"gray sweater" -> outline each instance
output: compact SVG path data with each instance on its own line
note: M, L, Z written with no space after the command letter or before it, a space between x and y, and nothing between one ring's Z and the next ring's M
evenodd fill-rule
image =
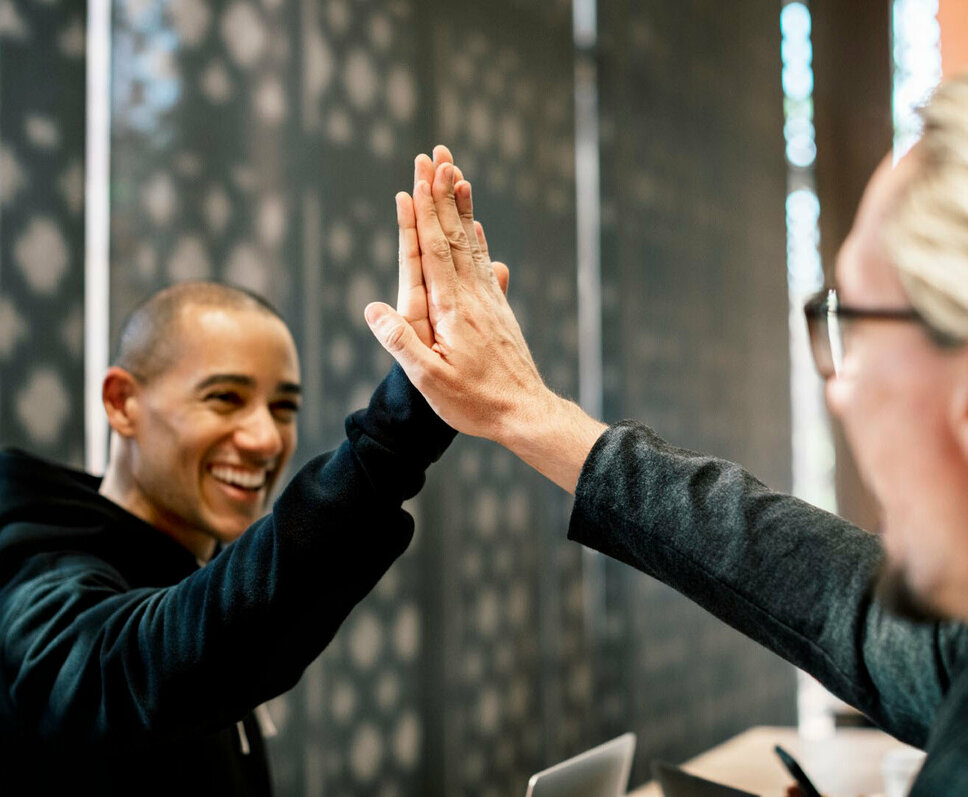
M793 497L771 491L736 464L670 446L645 426L627 421L606 430L582 467L568 537L624 562L672 586L732 626L816 677L832 692L870 717L877 725L903 741L927 749L928 757L911 795L968 794L968 627L960 623L916 624L892 616L872 598L870 584L883 555L877 537Z

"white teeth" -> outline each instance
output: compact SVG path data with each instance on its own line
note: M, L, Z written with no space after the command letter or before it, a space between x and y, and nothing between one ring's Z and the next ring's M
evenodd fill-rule
M218 480L234 486L252 490L260 489L265 485L266 473L263 469L255 471L223 465L213 465L210 470L211 474Z

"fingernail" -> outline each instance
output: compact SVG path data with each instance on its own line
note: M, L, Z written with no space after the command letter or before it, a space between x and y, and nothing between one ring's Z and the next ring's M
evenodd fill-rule
M430 196L431 192L430 186L427 181L422 180L418 184L417 188L419 192L426 196Z
M441 168L441 172L444 179L448 181L452 180L453 174L453 168L450 163L445 163Z

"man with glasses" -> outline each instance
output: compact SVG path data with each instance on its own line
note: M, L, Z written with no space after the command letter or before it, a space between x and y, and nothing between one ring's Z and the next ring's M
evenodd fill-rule
M575 496L568 536L663 580L726 621L807 671L890 733L929 752L912 795L968 794L968 467L968 74L942 85L924 114L924 138L895 169L886 161L873 176L836 266L835 287L808 304L806 313L830 408L841 419L858 464L880 507L882 527L878 537L794 498L771 491L735 464L670 446L644 425L629 421L606 427L545 387L492 271L482 233L473 220L470 187L448 162L438 164L431 182L419 181L414 197L397 197L402 233L414 241L410 256L421 260L434 342L426 347L408 321L382 302L368 305L365 316L375 334L442 418L459 431L496 440Z

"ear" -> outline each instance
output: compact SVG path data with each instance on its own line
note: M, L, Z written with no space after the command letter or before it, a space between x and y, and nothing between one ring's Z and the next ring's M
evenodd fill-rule
M102 400L111 428L123 437L132 437L135 433L140 412L138 382L132 374L123 368L113 366L108 369L102 384Z

